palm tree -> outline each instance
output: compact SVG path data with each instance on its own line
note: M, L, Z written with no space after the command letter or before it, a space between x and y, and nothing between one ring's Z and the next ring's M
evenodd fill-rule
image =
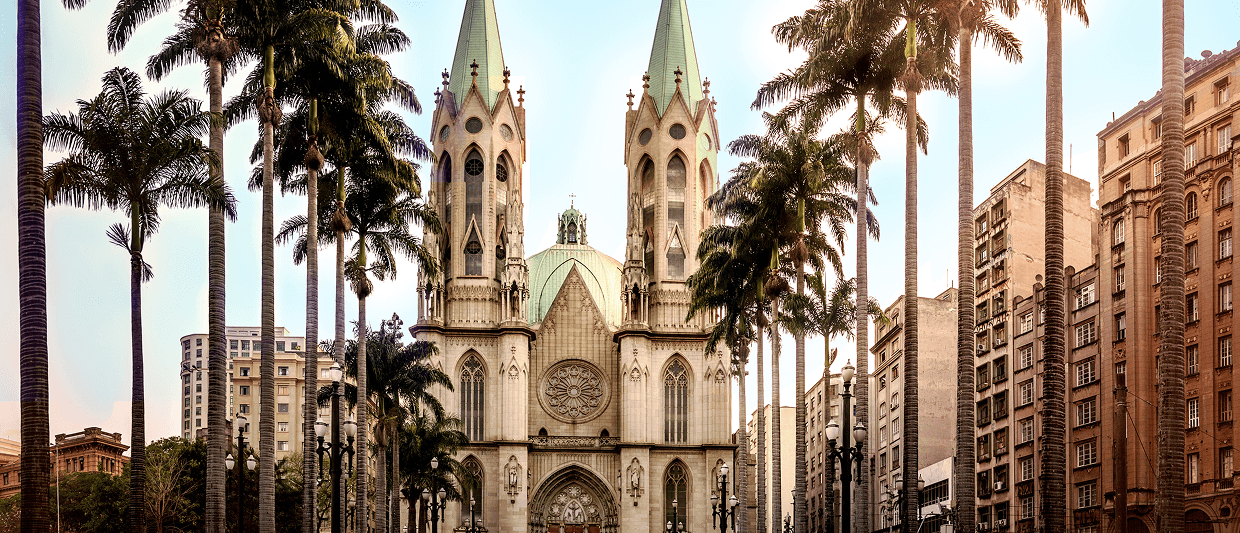
M1046 14L1048 35L1047 46L1045 240L1045 304L1046 316L1043 345L1044 371L1041 455L1039 482L1039 497L1044 528L1049 531L1063 530L1066 526L1067 492L1066 482L1067 458L1064 448L1067 419L1065 399L1067 384L1064 367L1066 347L1063 211L1063 180L1062 11L1066 9L1088 23L1084 0L1035 0Z
M208 403L205 524L207 533L223 533L225 526L224 457L230 436L224 431L228 402L225 387L227 367L225 277L225 216L223 210L213 207L208 211ZM237 43L226 29L229 3L221 0L192 0L186 7L176 33L165 40L162 49L150 58L147 65L147 75L156 81L162 79L175 67L200 59L206 63L209 106L210 112L219 116L223 107L222 89L224 68L237 52ZM118 2L108 27L109 51L118 52L124 48L138 26L169 8L170 3L149 1ZM224 124L220 121L213 121L210 127L209 146L219 161L223 161ZM211 168L211 179L224 184L223 164ZM81 7L87 0L66 0Z
M1015 17L1017 7L1015 0L951 0L942 7L948 19L957 30L959 51L958 83L959 125L958 240L958 327L956 461L954 478L956 483L958 527L965 532L974 529L976 504L975 481L976 462L975 391L975 346L973 342L975 322L974 309L975 301L974 272L973 179L972 78L971 60L973 44L981 26L990 29L981 31L984 43L992 45L1009 61L1021 61L1018 39L994 21L992 11L998 11L1009 17ZM1006 39L992 39L990 35L1004 35Z
M1162 310L1159 317L1160 346L1157 372L1158 378L1158 463L1155 508L1158 529L1172 533L1182 533L1185 527L1184 520L1185 487L1183 482L1185 429L1185 375L1184 356L1185 317L1184 222L1185 218L1184 165L1184 0L1163 0L1163 55L1162 59L1163 127L1162 146L1164 171L1161 196L1161 220L1163 235L1163 254L1161 266L1164 277L1159 289Z
M212 115L200 110L200 102L189 98L185 91L169 92L147 99L139 76L125 68L114 68L103 75L103 91L92 100L78 100L78 113L52 113L44 123L49 149L70 151L65 159L48 167L46 174L46 193L49 201L94 209L105 208L123 210L130 218L130 224L115 224L108 229L108 237L130 254L133 390L129 525L130 531L144 532L145 436L141 283L150 279L152 272L142 255L145 242L159 229L159 206L190 207L216 206L235 218L235 201L225 184L211 178L209 169L219 163L198 138L207 134Z
M33 456L44 452L50 439L48 372L45 207L43 180L42 77L40 2L36 0L17 0L16 57L17 156L18 194L17 218L20 315L21 435L23 452ZM48 461L26 461L21 464L21 491L27 495L21 502L21 526L23 531L46 531L50 529L48 491L51 466Z
M410 531L416 530L414 513L420 506L424 519L427 513L423 496L443 490L446 498L439 501L460 501L463 494L460 490L467 486L468 472L456 458L457 451L469 443L468 438L461 429L463 425L460 419L445 413L437 414L414 404L409 411L413 414L408 423L400 428L401 455L410 459L402 464L398 474L406 487L401 492L409 503L409 515ZM437 459L438 467L431 469L431 459Z

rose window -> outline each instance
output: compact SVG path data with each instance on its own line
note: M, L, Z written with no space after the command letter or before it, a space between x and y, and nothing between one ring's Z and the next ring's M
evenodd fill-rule
M553 367L547 374L542 388L543 392L540 399L545 409L556 418L568 422L583 422L598 416L606 406L608 401L608 388L599 371L587 363L572 360Z

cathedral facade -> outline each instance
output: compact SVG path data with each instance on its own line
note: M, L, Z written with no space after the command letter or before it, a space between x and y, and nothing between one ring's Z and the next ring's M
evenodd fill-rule
M420 276L418 338L438 344L437 364L454 379L454 391L441 391L442 403L460 417L471 442L457 457L479 482L465 489L466 501L449 503L444 526L462 530L473 513L484 531L544 533L659 533L675 518L679 531L706 532L712 529L711 495L718 495L720 466L731 463L736 448L731 439L729 354L704 350L710 314L686 318L690 296L684 282L697 268L695 255L700 233L712 220L703 200L715 190L718 131L708 83L701 82L685 0L662 0L642 95L630 94L622 141L627 170L627 242L624 260L613 259L588 245L587 217L572 207L560 215L557 245L526 257L523 241L526 142L524 90L512 91L500 43L494 0L467 0L455 55L437 96L432 139L438 159L428 197L444 225L444 234L424 236L443 266L441 276Z

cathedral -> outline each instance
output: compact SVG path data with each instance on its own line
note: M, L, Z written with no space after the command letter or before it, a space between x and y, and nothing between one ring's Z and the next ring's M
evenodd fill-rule
M469 498L482 531L545 533L660 533L675 516L678 531L705 532L712 530L711 496L719 493L721 466L733 463L729 354L704 352L709 313L686 319L690 299L685 279L695 271L699 233L713 221L703 202L716 189L719 134L708 82L702 83L685 0L662 0L641 95L630 92L622 141L627 171L626 253L620 261L589 246L586 215L571 207L559 217L556 245L526 256L523 219L526 147L524 91L511 89L493 0L467 0L453 62L437 95L431 131L437 160L428 198L444 225L443 235L427 234L424 242L441 258L442 274L419 279L417 338L437 344L436 364L453 378L454 391L441 391L442 403L460 417L470 442L456 457L479 481L463 502L449 502L443 526L460 530L470 521ZM728 479L727 495L735 494L733 479Z

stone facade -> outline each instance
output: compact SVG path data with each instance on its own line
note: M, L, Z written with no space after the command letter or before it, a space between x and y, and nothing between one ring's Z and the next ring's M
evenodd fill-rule
M694 256L701 228L710 221L702 202L716 187L717 129L707 83L700 82L685 0L663 1L646 89L627 115L624 146L628 175L628 250L623 264L588 246L585 215L571 207L560 218L556 246L526 258L523 241L526 142L524 89L511 90L493 0L467 0L453 64L435 101L433 146L438 160L428 198L446 227L443 234L427 234L424 239L444 265L442 275L419 274L419 316L413 334L440 347L434 363L454 378L454 391L437 391L447 408L462 419L471 442L457 457L471 474L462 484L474 501L472 512L484 530L539 533L659 532L672 517L672 499L684 531L708 531L719 465L732 462L729 354L704 352L709 313L687 322L688 294L684 280L697 268ZM470 504L449 502L446 517L450 528L469 524Z
M122 454L130 448L122 442L120 433L107 433L96 427L89 427L80 432L69 434L56 434L54 443L49 448L49 459L52 464L51 482L54 486L59 476L77 472L103 472L115 475L122 475L125 465L129 463L129 458ZM20 478L21 456L0 452L0 500L20 493L21 489ZM8 443L18 444L16 452L20 453L20 444L9 440ZM12 451L12 446L4 446L5 451Z

